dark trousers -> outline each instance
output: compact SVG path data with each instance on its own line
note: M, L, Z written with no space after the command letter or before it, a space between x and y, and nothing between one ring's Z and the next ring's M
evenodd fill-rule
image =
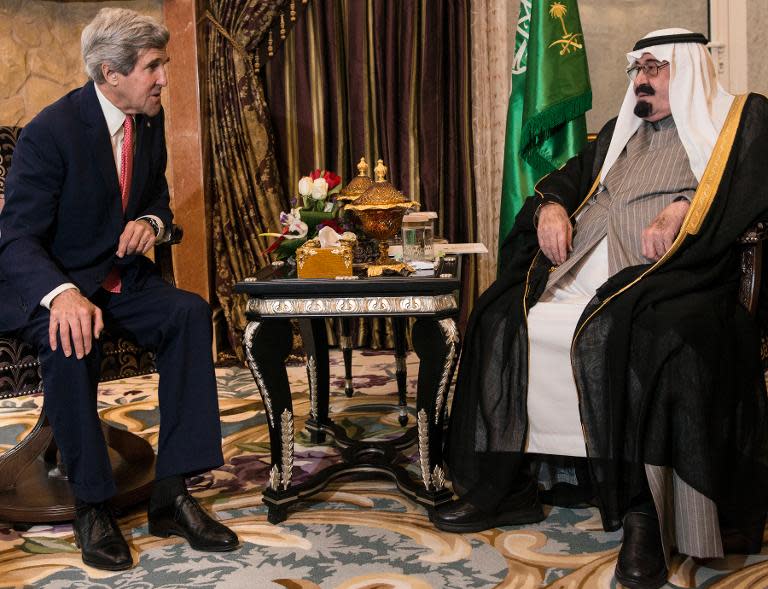
M216 384L211 351L212 333L210 307L200 296L170 286L153 274L140 289L124 288L124 292L116 295L101 290L91 300L102 309L106 330L130 334L140 346L156 350L157 368L160 376L158 393L161 418L155 478L203 472L222 465L221 433ZM45 410L52 427L74 494L82 500L90 502L105 501L116 492L106 445L97 411L97 390L100 362L100 346L96 344L89 355L78 361L74 353L67 359L60 344L54 353L48 343L49 311L41 306L20 334L24 339L37 345L42 368Z

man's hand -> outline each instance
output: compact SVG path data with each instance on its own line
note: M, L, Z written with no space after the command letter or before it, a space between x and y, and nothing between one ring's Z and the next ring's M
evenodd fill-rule
M546 257L555 265L561 265L567 258L569 253L572 249L572 225L564 207L557 203L547 203L540 208L537 230L537 234L539 245Z
M145 220L140 220L136 221L129 221L126 225L120 237L116 256L122 259L125 255L144 254L155 244L156 236L151 225Z
M641 243L643 256L654 261L659 260L671 246L677 235L690 205L687 200L681 200L672 203L663 209L655 219L643 230Z
M57 333L60 337L62 349L66 357L71 357L73 346L77 358L81 359L91 351L94 337L98 339L104 327L101 309L94 305L75 289L68 289L55 296L50 306L49 333L49 343L52 350L57 351Z

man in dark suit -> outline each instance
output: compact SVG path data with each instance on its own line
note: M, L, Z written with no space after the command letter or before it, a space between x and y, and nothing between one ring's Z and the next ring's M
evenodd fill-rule
M160 384L158 390L161 419L155 482L149 506L149 531L157 536L180 535L198 550L225 551L238 547L237 535L209 516L187 492L184 477L212 469L223 463L216 385L211 354L211 319L209 305L200 297L165 284L151 262L143 256L162 237L172 220L165 174L166 158L161 90L166 84L168 29L152 19L124 9L102 9L82 33L82 54L91 81L44 109L23 129L7 182L6 201L0 219L0 331L17 330L23 338L38 345L45 392L45 407L77 501L74 533L87 565L116 571L132 566L131 554L107 504L116 488L96 408L96 393L99 370L99 335L104 327L131 333L140 345L156 349Z

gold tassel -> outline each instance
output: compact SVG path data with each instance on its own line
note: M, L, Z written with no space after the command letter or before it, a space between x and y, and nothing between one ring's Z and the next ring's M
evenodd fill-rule
M273 56L273 32L274 31L270 30L268 38L268 56L271 57Z
M291 0L290 5L290 19L292 22L296 20L296 7L295 0Z
M286 36L286 28L285 23L284 14L281 13L280 18L280 38L281 40L285 40Z

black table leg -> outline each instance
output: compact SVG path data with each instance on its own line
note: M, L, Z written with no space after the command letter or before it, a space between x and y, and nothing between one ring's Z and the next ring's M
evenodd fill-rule
M263 401L269 430L272 466L268 485L263 494L264 503L268 505L268 520L274 524L284 521L287 516L287 506L298 499L298 494L291 488L291 484L294 450L294 419L290 389L285 363L292 346L292 333L290 321L281 319L264 321L250 321L246 328L243 342L247 360Z
M345 393L347 397L352 397L354 393L352 377L352 319L344 317L339 320L340 322L341 335L339 339L343 356L345 375Z
M289 506L320 491L338 477L353 475L359 479L390 477L403 493L430 509L450 500L451 492L446 488L442 457L442 437L446 402L460 347L458 330L453 319L422 318L416 321L413 331L414 348L420 360L417 397L417 425L396 440L378 441L351 440L342 427L333 423L329 416L329 373L327 335L324 318L299 320L307 358L307 371L310 388L310 415L306 424L314 443L322 443L327 435L331 435L342 452L342 462L327 467L301 483L291 482L294 456L294 417L285 361L291 349L292 333L289 320L277 319L250 322L245 330L244 345L248 362L262 398L269 428L272 466L268 485L263 494L263 501L268 507L268 522L275 524L285 521ZM417 439L422 482L413 479L403 464L397 460L397 454L412 445ZM401 342L405 345L404 330Z
M311 441L317 444L325 442L325 433L321 426L328 424L329 402L329 354L325 318L299 319L299 325L307 358L307 372L309 385L310 405L310 415L306 423L307 430L309 430Z
M398 419L401 426L405 426L408 422L407 403L407 367L406 363L407 355L406 328L406 317L393 317L393 325L395 345L396 377L398 392L398 408L399 412Z
M417 395L417 421L419 460L424 487L436 505L449 499L451 494L445 486L445 474L443 469L442 448L443 425L445 413L444 408L446 404L451 382L460 350L460 341L458 329L453 318L435 319L420 318L414 324L412 334L413 344L420 361Z

